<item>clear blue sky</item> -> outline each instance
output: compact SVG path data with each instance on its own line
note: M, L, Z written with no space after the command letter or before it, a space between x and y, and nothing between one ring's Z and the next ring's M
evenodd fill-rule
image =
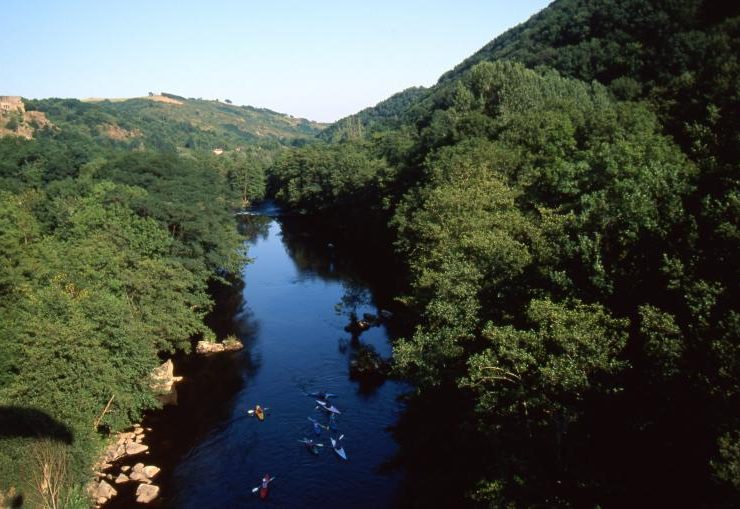
M248 104L321 121L332 121L372 105L407 87L433 84L439 76L504 31L524 21L550 3L546 0L363 0L221 0L199 1L139 0L119 1L97 0L2 0L2 43L0 47L0 95L20 95L31 98L54 97L133 97L163 91L191 97L229 99L238 104Z

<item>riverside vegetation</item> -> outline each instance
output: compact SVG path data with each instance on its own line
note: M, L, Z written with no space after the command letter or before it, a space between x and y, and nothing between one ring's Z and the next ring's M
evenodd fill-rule
M105 444L101 430L119 431L138 421L144 411L158 406L149 375L164 357L178 350L189 351L192 339L215 339L202 320L212 305L207 284L238 274L246 259L232 214L233 210L263 196L265 165L290 142L307 137L305 132L286 123L280 135L258 137L199 123L197 128L168 119L166 111L183 107L141 100L111 104L87 104L76 100L25 101L26 110L43 111L50 124L36 125L33 140L9 135L0 139L0 426L0 484L3 491L14 488L5 503L34 507L88 507L84 486L91 475L91 466ZM127 108L159 111L159 125L141 115L133 119L126 116ZM210 150L215 139L226 152L216 158ZM0 117L1 122L16 128L24 119ZM132 136L108 137L111 126ZM232 115L240 115L240 108L229 106ZM113 396L108 412L102 413Z
M733 4L707 1L609 0L559 0L527 22L500 36L429 87L410 89L325 129L314 142L301 133L289 148L256 146L214 161L180 139L158 152L130 153L79 128L41 133L35 141L0 140L3 206L0 251L4 266L0 294L3 334L0 397L10 415L21 416L66 446L80 479L99 439L90 424L117 386L121 397L106 423L117 429L154 404L144 381L159 352L185 346L189 337L204 334L201 319L209 304L204 282L240 264L227 204L260 197L268 172L267 192L293 210L317 216L354 239L368 239L395 251L407 285L399 299L414 330L394 347L394 371L418 387L396 429L408 475L408 505L422 507L735 506L740 498L740 261L739 97L740 16ZM20 482L14 471L36 439L17 435L1 437L0 478Z

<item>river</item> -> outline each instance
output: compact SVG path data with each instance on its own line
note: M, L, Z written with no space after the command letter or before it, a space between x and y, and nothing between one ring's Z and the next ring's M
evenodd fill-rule
M265 472L275 477L268 499L270 507L392 507L398 504L403 472L386 467L398 448L387 428L396 422L402 409L397 397L409 388L393 380L367 386L350 379L349 364L357 344L345 330L351 312L379 314L379 303L373 290L348 257L342 256L332 244L295 225L289 228L285 219L260 215L245 219L252 234L247 247L252 262L243 269L243 303L230 321L246 348L234 356L242 386L223 405L219 415L192 448L173 466L168 485L168 505L179 508L230 508L259 506L264 502L251 492ZM326 423L326 416L304 392L325 390L338 396L332 400L340 411L337 434L343 434L348 461L342 461L329 447L329 433L323 430L319 440L326 445L316 457L297 441L305 437L314 438L310 417ZM381 323L360 334L360 344L372 345L382 357L391 356L387 323ZM245 413L257 403L269 408L267 418L261 422ZM268 214L276 212L268 207L261 212Z

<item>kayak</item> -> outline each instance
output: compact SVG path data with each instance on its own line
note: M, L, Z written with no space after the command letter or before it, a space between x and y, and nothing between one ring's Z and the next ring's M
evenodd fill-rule
M330 438L332 445L332 447L335 452L338 456L344 460L348 459L343 447L340 445L338 440L336 440L332 437L333 438Z
M263 478L261 484L259 488L259 495L261 499L266 499L269 493L269 483L275 478L270 478L268 474L266 474Z
M338 428L336 423L335 414L331 413L329 419L329 429L333 431L337 431Z
M326 410L331 413L337 414L341 414L341 413L335 406L331 405L327 402L319 400L315 401L325 410Z
M306 447L312 454L317 455L319 454L319 447L323 447L323 444L319 444L315 442L312 440L304 438L303 440L299 440L299 442L303 443L307 446Z
M265 417L264 410L258 405L254 408L254 413L257 418L261 421L263 421Z
M320 400L325 401L332 397L336 397L336 395L332 393L328 393L324 391L319 391L321 392L316 392L306 393L309 397L316 398Z

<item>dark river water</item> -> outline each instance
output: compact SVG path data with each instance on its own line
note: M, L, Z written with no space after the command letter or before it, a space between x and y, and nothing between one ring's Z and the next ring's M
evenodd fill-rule
M221 408L219 417L201 436L196 444L172 467L168 504L178 508L219 509L269 506L290 508L331 507L373 508L398 506L403 472L387 467L398 448L388 428L396 422L402 410L397 398L409 387L391 380L366 386L350 379L349 364L358 344L345 330L351 312L378 314L383 304L349 258L340 254L327 239L318 239L308 230L289 226L283 219L261 215L245 218L245 227L253 233L248 243L250 262L244 269L243 303L234 317L217 317L230 322L246 348L234 355L241 387ZM329 433L323 429L319 441L327 445L315 457L297 440L315 437L309 417L326 424L328 419L305 392L325 390L338 396L332 400L340 411L335 436L342 434L348 461L342 461L329 447ZM372 345L383 358L391 356L388 325L382 322L361 334L359 344ZM265 472L275 477L266 502L251 492ZM270 408L263 423L245 413L257 404Z

